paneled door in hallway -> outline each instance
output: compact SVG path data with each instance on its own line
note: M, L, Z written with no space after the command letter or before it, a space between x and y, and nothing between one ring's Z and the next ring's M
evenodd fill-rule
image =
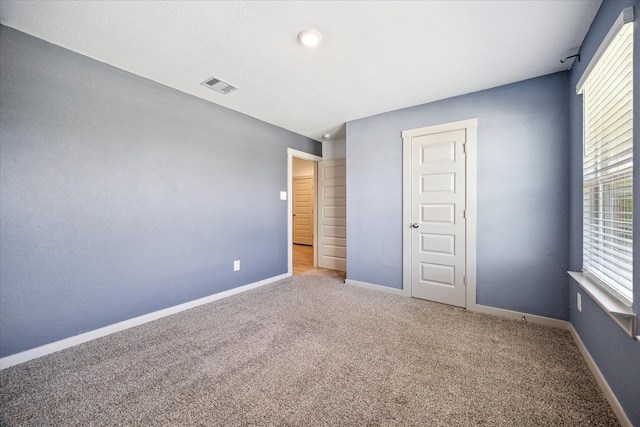
M304 177L302 178L293 178L293 196L292 200L293 220L293 244L313 245L314 241L314 177Z

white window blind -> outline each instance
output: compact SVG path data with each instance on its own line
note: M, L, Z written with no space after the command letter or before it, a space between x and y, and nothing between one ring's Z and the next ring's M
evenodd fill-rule
M583 94L584 113L583 182L583 273L631 303L633 294L633 198L633 43L633 22L621 26L593 64L589 64L588 73L580 89Z

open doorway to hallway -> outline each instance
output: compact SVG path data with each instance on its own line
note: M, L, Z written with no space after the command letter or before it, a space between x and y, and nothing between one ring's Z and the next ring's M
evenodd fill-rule
M292 167L292 191L291 195L292 205L292 273L295 275L313 269L315 265L314 253L315 233L315 186L316 180L315 176L316 162L293 157Z
M283 200L288 199L288 274L337 275L344 278L346 270L346 159L331 159L325 160L321 157L289 148L287 152L288 158L287 172L288 180L288 190ZM294 182L301 181L312 176L311 198L307 195L299 196L300 191L294 191ZM300 198L306 206L298 207ZM294 231L294 218L296 218L296 225ZM294 161L296 165L294 174ZM294 198L296 206L294 210Z

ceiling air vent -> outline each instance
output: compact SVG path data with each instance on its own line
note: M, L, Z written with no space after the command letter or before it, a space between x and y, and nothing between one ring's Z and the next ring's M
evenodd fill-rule
M215 77L211 77L203 82L201 84L218 92L224 95L228 94L238 89L238 88L226 82Z

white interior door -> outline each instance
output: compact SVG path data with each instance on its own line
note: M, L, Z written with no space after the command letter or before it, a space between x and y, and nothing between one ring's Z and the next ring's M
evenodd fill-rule
M342 271L346 271L346 162L343 158L318 162L318 261L317 266Z
M466 185L465 151L466 129L459 129L445 132L413 135L411 141L411 296L462 307L466 307L465 271L466 263L466 230L465 219Z
M313 177L293 178L293 194L292 205L293 217L292 221L293 227L293 244L313 245L314 238L313 234L314 228L314 179Z

